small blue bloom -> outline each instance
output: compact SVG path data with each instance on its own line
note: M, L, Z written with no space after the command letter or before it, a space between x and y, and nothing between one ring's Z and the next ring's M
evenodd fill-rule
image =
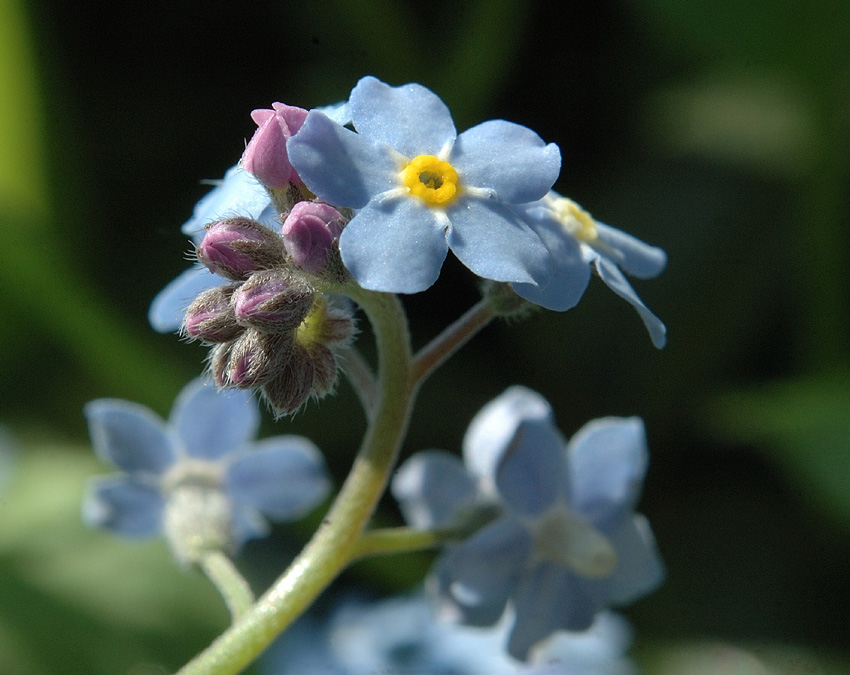
M458 135L447 107L433 92L415 83L393 88L373 77L362 78L352 91L347 108L355 133L317 110L311 111L301 129L286 143L290 159L308 188L323 200L335 206L358 210L341 235L340 250L345 266L362 287L385 292L416 293L434 284L449 248L473 273L492 280L536 284L548 277L548 255L537 234L508 207L543 198L556 179L560 169L560 152L554 144L546 145L537 134L525 127L501 120L488 121Z
M650 246L623 232L595 220L575 202L552 191L541 200L517 207L548 248L551 255L551 275L546 285L518 283L512 285L517 294L534 303L555 311L564 311L576 305L588 285L591 265L605 284L637 310L645 324L656 347L661 349L666 341L666 327L641 301L621 270L641 279L652 278L660 274L666 265L666 254L661 249Z
M236 216L250 217L273 229L280 226L277 215L267 191L256 179L238 166L229 168L222 180L195 205L192 217L183 224L181 231L192 238L197 245L203 237L206 225L214 221ZM157 294L151 304L148 316L150 324L159 333L175 332L180 326L187 307L203 291L226 282L227 280L212 274L203 265L197 264L180 275Z
M253 442L260 420L258 407L247 391L220 391L200 378L187 385L176 400L168 423L144 406L123 400L99 399L84 406L96 455L124 471L120 474L92 479L85 496L82 516L89 525L109 529L121 535L140 538L164 533L180 562L193 562L198 551L186 550L189 545L182 539L202 539L200 547L217 547L233 553L248 539L265 536L269 530L266 517L279 522L299 518L321 502L330 488L323 459L317 448L307 439L296 436L279 436Z
M579 631L587 629L601 609L635 600L661 583L663 570L647 520L634 511L648 462L643 424L639 418L603 418L588 423L567 443L555 426L550 405L535 392L515 386L487 405L472 421L463 443L464 464L447 454L417 454L400 468L391 488L407 517L417 526L446 526L465 508L498 505L502 513L462 543L448 548L435 567L431 582L445 617L463 624L485 627L499 620L509 602L516 617L507 647L511 656L525 660L531 648L557 630ZM461 495L447 510L440 484L459 485Z

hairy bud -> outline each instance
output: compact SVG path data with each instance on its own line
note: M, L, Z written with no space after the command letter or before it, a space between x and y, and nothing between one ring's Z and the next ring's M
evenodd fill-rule
M234 290L232 286L219 286L202 292L189 306L184 317L181 332L189 338L202 340L208 343L220 343L229 341L236 337L242 328L237 322L231 302L231 298Z
M296 266L312 274L319 275L323 274L328 266L330 257L334 250L334 245L342 231L345 220L338 210L329 205L317 202L303 201L294 205L281 226L285 249Z
M281 237L266 227L251 219L242 217L235 217L211 223L207 228L207 232L196 250L198 258L211 272L235 281L244 280L251 272L267 269L284 263L285 251Z
M279 333L290 331L295 328L303 321L313 304L314 292L303 283L294 278L283 270L265 270L251 275L248 280L237 289L233 296L233 306L236 320L243 326L260 330L264 332Z

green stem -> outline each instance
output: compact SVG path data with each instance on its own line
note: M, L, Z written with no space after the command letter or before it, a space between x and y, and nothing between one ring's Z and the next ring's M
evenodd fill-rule
M385 554L409 552L427 549L437 548L468 533L464 531L447 529L439 530L420 530L404 527L371 530L363 533L355 548L354 557L359 558Z
M482 299L420 350L414 358L411 370L411 381L414 386L420 384L437 368L464 345L493 319L496 315L487 299Z
M215 586L223 598L234 621L246 613L254 603L254 597L250 587L245 579L241 575L232 562L225 554L219 551L211 551L203 556L198 564L204 573Z
M238 672L256 658L278 634L300 615L352 559L359 538L385 488L407 428L415 392L410 375L411 352L407 322L401 304L396 296L347 287L348 294L363 308L374 328L378 351L379 396L360 450L349 475L322 525L304 549L285 572L245 615L238 620L206 649L180 671L181 675L227 675Z

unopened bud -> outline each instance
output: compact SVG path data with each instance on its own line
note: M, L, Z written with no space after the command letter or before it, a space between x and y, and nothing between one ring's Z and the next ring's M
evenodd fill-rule
M182 333L190 338L202 340L209 343L220 343L229 341L236 337L243 328L237 322L231 302L233 291L232 286L219 286L204 291L191 303L186 312L181 329Z
M252 174L267 187L273 189L285 188L289 183L301 184L301 180L289 160L286 148L286 141L300 129L307 115L306 110L276 102L272 104L272 109L259 109L252 111L251 116L258 128L243 153L242 166L247 172Z
M252 389L263 384L276 373L289 358L292 348L291 335L274 335L260 332L256 330L248 330L233 343L229 351L229 357L224 374L225 385L243 389Z
M345 220L338 210L329 205L316 202L305 201L295 204L283 223L282 228L285 249L296 266L316 275L322 274L327 267L334 243L340 236Z
M247 281L234 292L233 303L235 318L240 324L266 332L276 333L290 331L300 325L313 304L314 292L302 282L295 279L282 270L265 270L251 275Z
M207 226L207 231L196 251L198 259L212 272L233 280L244 280L252 271L268 269L283 263L285 252L281 238L268 228L251 219L243 217L235 217L215 222Z

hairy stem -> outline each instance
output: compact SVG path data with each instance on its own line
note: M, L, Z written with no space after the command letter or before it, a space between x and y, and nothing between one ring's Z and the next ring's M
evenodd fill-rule
M198 564L201 569L221 594L228 609L234 621L246 613L254 603L254 597L250 587L245 579L241 575L231 560L223 553L219 551L211 551L203 556Z

